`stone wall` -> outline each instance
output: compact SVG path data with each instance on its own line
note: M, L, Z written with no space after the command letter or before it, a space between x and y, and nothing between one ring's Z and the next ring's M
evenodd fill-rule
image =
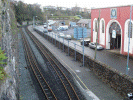
M130 77L122 73L117 70L102 63L86 55L84 56L85 62L85 66L89 67L100 79L111 87L116 91L122 95L123 97L127 97L128 92L129 93L133 93L133 78ZM36 31L50 42L52 43L62 50L63 50L63 46L64 48L64 53L65 51L67 55L68 53L68 49L69 51L69 56L73 57L74 59L75 55L75 51L74 48L70 47L69 46L69 50L67 45L62 46L64 45L63 44L51 37L37 30L34 31ZM82 52L78 51L76 53L76 60L80 62L83 62L83 59Z
M3 65L4 69L7 74L7 75L6 79L2 80L0 80L0 100L17 100L18 98L18 77L16 73L16 67L18 63L17 58L17 33L16 36L12 34L15 34L12 32L11 25L11 21L15 19L15 17L14 13L10 7L10 1L6 0L3 0L3 2L0 0L0 11L3 11L0 14L0 18L1 32L0 47L2 47L2 51L3 49L6 54L6 56L8 57L7 61L6 59L7 65Z

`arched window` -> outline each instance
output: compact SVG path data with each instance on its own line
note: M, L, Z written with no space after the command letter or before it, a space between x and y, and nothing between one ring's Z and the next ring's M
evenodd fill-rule
M130 20L128 23L128 38L130 33L130 38L132 38L132 29L133 31L132 25L132 21L131 24L131 31L130 28Z
M104 25L105 27L104 22L104 20L102 20L102 33L106 33L104 32L105 28Z
M98 29L97 24L97 20L95 20L95 32L97 32L97 27Z

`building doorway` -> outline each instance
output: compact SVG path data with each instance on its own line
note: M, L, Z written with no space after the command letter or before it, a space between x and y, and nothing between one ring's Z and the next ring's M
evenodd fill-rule
M110 26L109 28L110 40L110 49L120 49L121 45L121 31L120 26L117 22L113 22ZM114 38L113 34L113 32L114 30L116 34Z

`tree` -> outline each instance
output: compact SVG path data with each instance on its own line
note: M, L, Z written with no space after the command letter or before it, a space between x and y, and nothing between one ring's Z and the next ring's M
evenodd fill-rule
M17 1L19 2L14 2L12 3L14 7L15 12L15 16L17 20L17 23L18 21L21 25L22 23L22 21L32 21L33 20L33 16L39 16L37 17L39 21L40 20L44 20L42 11L41 10L40 5L39 4L35 4L31 5L32 4L26 4L21 1Z

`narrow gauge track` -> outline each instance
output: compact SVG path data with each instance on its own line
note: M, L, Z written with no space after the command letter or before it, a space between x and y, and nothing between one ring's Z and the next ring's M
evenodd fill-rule
M52 58L50 54L49 55L44 46L45 45L42 45L38 39L32 34L27 30L28 33L32 40L36 45L39 50L43 56L44 60L48 62L47 63L48 67L52 67L58 76L64 87L64 89L65 89L70 100L80 100L73 86L67 77L61 69L61 67L64 67L60 64L58 65L55 60L53 56Z
M52 100L57 100L56 96L55 95L46 81L38 67L38 66L35 60L34 55L31 48L30 47L28 42L24 34L20 34L22 35L23 44L25 49L25 54L26 52L25 57L26 55L26 61L27 59L29 63L31 68L33 71L33 72L37 79L43 91L46 98L43 99Z

